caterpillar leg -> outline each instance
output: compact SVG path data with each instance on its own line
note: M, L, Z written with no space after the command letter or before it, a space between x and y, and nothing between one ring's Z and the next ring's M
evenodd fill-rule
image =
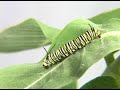
M45 66L43 63L43 67L46 69L50 68L48 67L50 66Z
M91 42L90 40L88 44L92 43Z
M101 38L101 35L98 35L99 38Z

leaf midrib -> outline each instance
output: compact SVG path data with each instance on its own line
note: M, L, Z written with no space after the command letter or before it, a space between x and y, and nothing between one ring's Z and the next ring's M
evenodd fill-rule
M41 77L36 80L32 83L23 89L28 89L34 85L42 79L51 72L55 70L58 66L62 64L61 62L60 64L59 64L55 67L49 71Z

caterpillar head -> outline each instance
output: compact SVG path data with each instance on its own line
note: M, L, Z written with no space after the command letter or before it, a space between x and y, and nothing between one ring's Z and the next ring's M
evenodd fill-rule
M49 67L49 65L46 59L43 61L43 67L46 69L50 68Z
M43 67L47 69L49 68L50 65L51 67L51 63L49 62L50 54L48 54L47 50L43 47L47 54L47 56L43 62ZM54 44L50 51L52 50L52 48L56 45Z

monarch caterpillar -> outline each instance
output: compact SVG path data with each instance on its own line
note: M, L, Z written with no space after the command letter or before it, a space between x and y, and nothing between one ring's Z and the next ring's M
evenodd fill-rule
M100 31L95 29L89 24L90 28L91 29L87 31L83 34L79 36L73 40L72 40L65 44L61 47L60 46L58 50L57 48L57 50L52 52L46 55L48 56L46 58L43 62L43 66L47 69L51 66L58 62L62 61L63 60L69 56L70 55L74 53L78 50L84 47L88 44L94 39L98 37L100 38L101 36L101 32Z

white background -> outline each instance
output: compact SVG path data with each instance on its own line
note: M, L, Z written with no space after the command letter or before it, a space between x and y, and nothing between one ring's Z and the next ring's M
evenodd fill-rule
M114 1L38 1L22 1L1 1L0 4L0 30L2 30L10 26L15 25L29 18L34 18L44 23L61 29L71 21L78 18L90 18L100 13L111 10L115 8L119 8L120 6L120 2ZM24 51L13 53L4 54L6 53L0 53L0 68L2 68L13 65L18 64L28 63L32 63L40 61L44 56L46 53L43 48L39 48L35 49ZM92 66L78 82L79 82L79 87L80 87L85 83L90 80L98 76L102 73L106 66L104 62L104 60L103 60L101 61L100 61L95 65Z

